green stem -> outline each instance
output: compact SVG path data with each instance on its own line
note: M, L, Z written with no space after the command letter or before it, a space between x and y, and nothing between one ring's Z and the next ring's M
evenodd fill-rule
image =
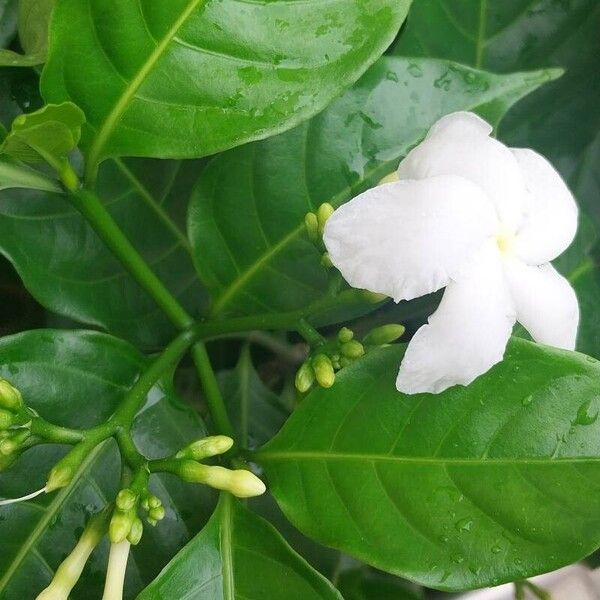
M176 326L180 329L187 329L194 321L181 306L151 269L130 242L96 195L84 189L80 189L72 192L69 197L73 205L86 219L99 236L141 286L146 290Z
M307 342L310 346L314 348L322 345L326 343L325 339L305 318L301 318L298 322L296 328L298 332Z
M36 417L31 422L30 430L32 434L37 436L48 442L62 444L76 444L84 439L84 432L55 425L40 417Z
M233 426L227 412L221 392L204 343L197 343L192 350L192 355L202 383L207 403L212 417L218 431L223 434L233 438L235 435Z
M131 469L138 470L143 468L147 461L145 457L139 452L133 440L129 431L124 429L121 429L117 432L116 437L119 447L122 456Z

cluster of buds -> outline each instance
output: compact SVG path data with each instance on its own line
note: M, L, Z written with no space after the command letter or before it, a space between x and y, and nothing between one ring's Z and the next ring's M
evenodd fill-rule
M160 499L144 489L142 493L137 493L133 488L125 488L120 490L116 497L115 506L109 525L109 538L112 544L117 544L126 540L132 545L136 545L140 542L144 528L142 520L139 515L140 510L145 512L147 522L153 526L165 517L165 510Z
M322 255L321 263L325 268L330 268L332 264L323 242L323 234L326 222L333 213L334 209L332 205L328 203L324 203L319 206L316 212L308 212L304 219L306 231L309 239L317 248Z
M405 330L404 326L397 324L389 324L375 328L364 337L362 342L355 339L353 331L346 327L340 329L336 338L318 347L316 354L308 358L302 365L296 374L295 383L296 389L301 393L307 393L316 382L320 387L329 388L334 384L336 371L349 366L371 349L392 343L402 336Z
M246 469L237 469L233 470L219 466L214 466L202 464L202 460L223 454L233 447L233 440L226 436L219 435L204 438L191 444L177 453L173 462L172 471L185 481L192 483L201 483L222 491L226 491L240 498L254 497L264 493L266 489L264 483L253 473Z
M26 424L32 419L25 406L20 392L6 380L0 378L0 471L9 467L15 462L22 452L31 445L31 433Z

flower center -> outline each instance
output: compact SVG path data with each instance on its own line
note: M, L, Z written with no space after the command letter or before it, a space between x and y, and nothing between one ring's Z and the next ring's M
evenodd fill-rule
M501 253L505 256L509 256L513 254L515 250L516 236L512 231L502 225L496 233L496 242Z

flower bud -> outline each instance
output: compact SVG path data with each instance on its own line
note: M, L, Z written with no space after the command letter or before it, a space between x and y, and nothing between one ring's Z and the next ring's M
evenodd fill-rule
M352 340L341 345L341 350L342 354L346 357L351 359L356 358L363 356L365 352L363 345L359 342L355 340Z
M68 485L72 480L84 459L86 458L90 450L90 446L83 443L79 443L58 462L50 472L45 491L50 492Z
M297 372L295 379L295 386L297 390L301 393L305 393L310 389L313 384L315 380L315 375L312 367L309 362L304 362L300 368Z
M136 504L138 498L136 494L130 489L126 488L119 491L116 498L116 507L122 511L127 511L133 508Z
M8 411L4 409L0 409L0 430L5 430L12 426L15 421L15 417L13 413Z
M117 509L112 516L109 527L109 538L112 543L119 543L126 540L132 529L133 521L137 518L134 511L121 511Z
M130 548L130 543L126 540L119 543L112 543L110 548L108 566L106 576L105 586L102 600L122 600L125 575Z
M317 215L309 211L305 216L304 220L305 226L309 240L314 243L318 241L319 235L319 225Z
M133 545L137 545L140 541L142 537L143 533L143 524L141 520L137 516L133 522L129 533L127 537L128 542Z
M21 393L6 380L0 378L0 407L15 412L19 411L23 406L23 402Z
M346 327L342 327L339 331L338 334L338 338L339 342L344 343L346 343L353 339L354 334L353 331Z
M322 235L324 230L325 225L330 216L334 213L334 209L332 205L328 203L324 203L319 206L317 211L318 229L320 234Z
M204 438L194 442L181 450L176 454L176 458L190 459L198 461L211 457L223 454L232 448L234 443L233 439L229 437L221 435L205 437Z
M148 497L148 505L149 509L152 509L157 508L162 506L162 501L157 496L151 495L149 496Z
M232 479L230 483L229 491L238 498L247 498L262 495L266 490L265 484L255 475L251 471L242 469L233 471Z
M18 451L26 440L30 437L30 430L25 429L25 430L18 431L11 435L7 438L0 442L0 454L6 456L10 455Z
M164 519L166 512L164 506L160 506L153 508L151 508L148 514L149 518L150 518L158 522Z
M333 384L335 380L335 374L330 358L323 354L319 354L312 360L312 365L317 381L322 388L330 388Z
M395 341L403 335L405 331L405 327L400 324L387 324L374 329L365 336L364 343L371 345L380 345L389 344Z
M333 267L333 263L330 257L329 253L325 252L321 257L321 261L320 262L323 267L327 269L329 269Z

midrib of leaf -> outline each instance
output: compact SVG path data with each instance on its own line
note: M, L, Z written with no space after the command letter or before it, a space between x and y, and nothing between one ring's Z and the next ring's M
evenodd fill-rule
M148 206L161 220L185 249L192 259L192 248L187 238L178 226L145 186L141 182L136 176L125 164L121 159L114 159L117 166L121 171ZM170 190L167 190L166 194L167 196Z
M118 100L98 130L88 156L86 167L86 176L89 180L93 176L104 147L121 117L148 75L156 65L180 29L195 10L208 0L191 0L149 56L135 76L124 89Z
M233 571L232 536L232 517L231 510L232 498L225 492L223 492L221 511L220 528L220 551L222 563L223 588L224 600L235 600L235 587Z
M59 491L54 499L46 509L45 514L28 537L6 571L0 582L0 594L6 587L19 567L26 558L30 551L34 551L41 537L54 517L61 509L81 479L82 474L86 472L96 459L108 442L108 440L98 445L85 459L70 483Z
M351 461L362 460L370 462L384 462L401 464L422 465L508 465L534 464L549 465L583 463L600 463L600 457L581 457L559 458L540 457L518 458L490 458L476 457L470 458L420 457L398 456L361 453L331 453L315 451L304 452L290 451L273 452L267 451L254 453L254 459L260 463L293 460L338 461Z

